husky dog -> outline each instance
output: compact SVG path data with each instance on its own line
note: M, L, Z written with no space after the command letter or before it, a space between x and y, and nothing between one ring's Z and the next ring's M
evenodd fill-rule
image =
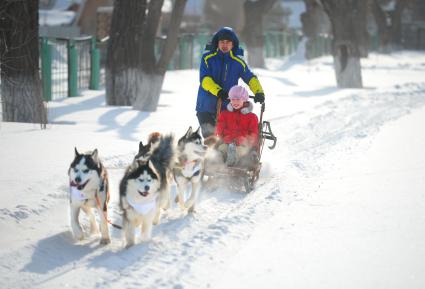
M141 159L140 151L131 165L128 167L120 184L120 206L124 213L123 220L123 225L126 241L126 247L132 246L135 242L135 235L134 230L141 225L142 239L147 240L151 239L152 225L159 223L161 211L162 208L167 209L170 204L170 174L174 161L173 136L161 136L155 143L155 149L149 151L150 156L144 160ZM145 149L143 145L139 147Z
M182 209L186 209L190 212L193 212L197 201L201 185L201 183L204 171L204 159L207 151L207 147L203 145L202 138L200 134L200 127L196 131L192 131L192 127L189 128L185 135L179 139L177 146L178 152L178 161L173 170L175 182L176 182L178 194L176 200ZM190 183L192 186L191 195L185 203L184 201L184 193Z
M93 207L97 209L100 220L101 244L106 244L110 243L110 239L107 221L107 207L109 200L109 188L107 172L99 159L97 149L91 152L80 154L75 147L75 157L69 168L68 172L70 184L70 199L71 221L71 225L73 233L75 239L79 240L83 240L83 232L79 220L80 208L88 215L90 222L90 233L98 233L99 230L97 226L95 217L92 211Z

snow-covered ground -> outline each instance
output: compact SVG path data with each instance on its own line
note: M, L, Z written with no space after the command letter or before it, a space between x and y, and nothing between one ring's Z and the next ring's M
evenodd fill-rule
M268 70L256 70L266 92L266 110L264 118L270 121L278 140L275 150L264 149L261 177L251 194L224 189L203 193L196 214L185 215L175 205L154 229L152 241L124 250L120 230L111 228L112 244L100 247L97 235L77 244L72 239L69 223L67 171L74 154L74 145L81 151L97 148L110 174L112 200L110 207L114 221L120 222L117 207L118 184L125 168L136 152L139 140L145 141L151 131L172 132L179 138L190 125L197 127L194 109L199 74L194 70L168 72L157 112L151 113L133 111L130 107L105 107L104 92L86 92L83 96L49 103L49 125L47 130L40 130L38 125L0 122L0 288L316 288L425 288L425 153L425 53L405 51L388 55L371 54L369 58L362 60L364 89L336 90L331 57L305 62L294 58L287 61L268 59Z

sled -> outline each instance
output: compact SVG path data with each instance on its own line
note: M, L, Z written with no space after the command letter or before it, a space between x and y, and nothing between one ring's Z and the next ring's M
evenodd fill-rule
M263 121L263 114L265 110L265 105L264 101L261 105L261 111L258 125L259 127L259 134L257 150L258 162L254 165L249 167L237 166L228 166L222 169L211 171L208 170L206 165L206 170L204 175L213 180L218 180L223 179L232 178L231 186L230 184L231 189L238 189L243 186L247 194L252 191L259 177L262 165L261 158L266 139L273 142L268 148L270 149L274 149L276 145L277 141L277 137L272 133L270 122L266 121ZM250 98L254 98L251 95Z

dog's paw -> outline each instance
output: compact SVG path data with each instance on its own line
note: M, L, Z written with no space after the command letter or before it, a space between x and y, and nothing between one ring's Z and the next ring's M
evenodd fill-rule
M103 238L100 240L100 244L102 245L106 245L111 243L111 240L108 238Z
M192 206L188 208L187 207L188 213L195 213L196 212L195 207L196 206Z
M78 232L75 232L73 233L74 239L76 242L81 241L84 239L84 235L82 231Z

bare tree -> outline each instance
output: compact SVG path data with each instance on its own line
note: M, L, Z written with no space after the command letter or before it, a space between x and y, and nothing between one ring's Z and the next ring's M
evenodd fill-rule
M367 32L365 28L367 4L367 0L321 0L325 11L328 15L332 25L333 39L333 52L335 73L338 87L343 88L360 88L363 86L362 81L360 58L367 47Z
M3 121L20 122L39 123L45 126L47 119L46 109L43 102L41 91L41 84L39 70L38 15L38 0L19 1L7 0L2 0L0 7L0 64L1 86Z
M276 2L276 0L268 0L248 1L248 0L244 2L245 22L244 27L242 32L242 36L247 46L248 54L248 63L253 67L264 67L265 64L263 50L264 52L263 16L268 11L269 11Z
M156 33L160 22L164 0L149 1L145 0L132 1L122 0L115 0L111 26L110 39L107 53L106 76L106 93L107 103L111 105L132 105L134 109L145 111L156 111L166 70L177 44L179 27L182 19L185 5L187 0L175 0L166 38L158 59L155 54Z
M302 27L303 35L307 38L305 56L308 60L315 56L315 52L313 49L315 43L315 39L320 36L329 36L332 34L331 29L331 24L327 15L323 9L321 2L318 0L304 0L305 5L306 9L300 16Z
M380 41L380 49L383 51L389 51L395 47L397 48L401 46L402 37L401 36L401 17L404 10L412 0L394 0L392 1L386 0L372 0L372 10L377 27ZM389 6L393 1L395 2L392 9L384 9L385 6Z
M204 6L204 12L206 23L211 31L216 31L222 27L226 26L231 27L235 31L239 31L243 28L244 14L243 8L243 4L245 0L206 0Z

